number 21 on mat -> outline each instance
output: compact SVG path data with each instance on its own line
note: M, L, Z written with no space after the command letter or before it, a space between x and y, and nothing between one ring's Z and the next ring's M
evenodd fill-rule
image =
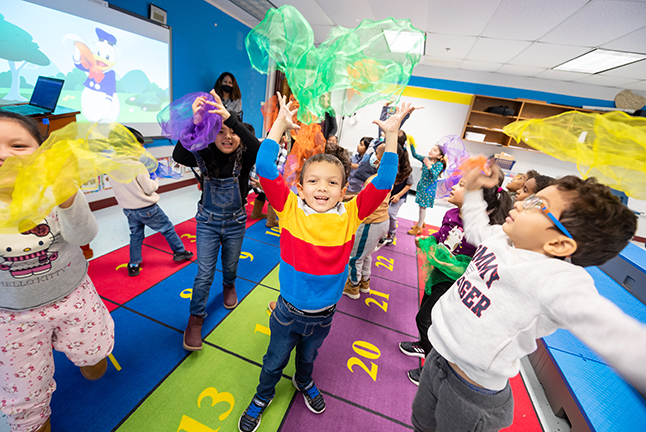
M380 358L380 350L374 345L365 341L355 341L352 346L355 353L369 360ZM369 369L367 365L362 360L357 357L351 357L347 363L347 368L354 374L353 366L357 365L367 373L371 377L373 381L376 381L378 369L378 365L371 361L371 368Z
M388 307L388 303L386 300L389 300L389 294L382 293L377 291L371 288L369 294L385 298L385 299L387 299L382 301L384 303L380 303L379 300L369 297L365 299L365 303L368 307L372 304L374 304L385 312L387 312Z
M219 416L219 421L224 421L231 413L235 404L235 400L232 394L228 392L219 392L213 387L209 387L204 390L197 399L198 408L201 408L201 403L203 399L207 397L211 399L211 408L221 403L227 403L229 406L228 410L223 413ZM213 429L185 415L184 415L178 428L177 432L216 432L220 430L220 427Z
M381 256L377 256L377 262L375 263L375 267L377 267L382 266L386 268L390 271L393 271L394 265L394 258L388 258Z

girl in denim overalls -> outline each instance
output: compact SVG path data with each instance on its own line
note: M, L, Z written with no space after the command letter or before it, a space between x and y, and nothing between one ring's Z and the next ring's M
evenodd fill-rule
M198 97L193 104L193 114L197 113L205 103L213 106L213 111L221 115L224 121L222 128L215 140L206 149L195 152L188 151L178 142L173 153L173 159L183 165L193 167L198 166L202 175L200 180L202 196L196 217L197 225L196 231L198 272L194 284L190 306L190 316L184 336L183 346L186 350L193 351L202 349L201 330L206 313L206 306L215 273L220 244L222 247L223 287L223 302L226 309L234 309L238 304L235 288L238 263L244 236L247 216L244 206L248 190L249 172L254 164L260 143L253 133L226 110L217 95L213 95L216 102L211 102L202 97ZM200 122L195 116L194 121Z

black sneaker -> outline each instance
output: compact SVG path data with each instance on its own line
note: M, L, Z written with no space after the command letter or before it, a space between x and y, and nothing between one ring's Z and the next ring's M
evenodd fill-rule
M194 254L191 252L187 250L186 250L182 252L175 252L173 255L173 260L175 261L179 261L188 260L192 258Z
M139 275L140 273L140 269L139 265L128 265L128 273L129 277L135 277Z
M407 341L399 343L399 347L401 352L406 355L409 356L421 358L425 358L425 354L420 341L410 342Z
M309 383L304 386L299 385L296 381L293 375L292 382L296 389L303 394L306 404L311 411L316 414L321 414L325 410L326 406L323 396L318 389L314 383L313 379L310 379Z
M267 401L261 398L257 395L255 395L252 400L252 401L240 418L238 426L240 432L253 432L258 429L261 421L261 417L264 411L274 399Z
M393 243L393 238L389 236L387 236L380 239L379 242L380 245L385 246Z
M421 374L422 368L417 368L419 369L413 369L408 371L407 374L410 381L414 384L418 386L419 386L419 381Z

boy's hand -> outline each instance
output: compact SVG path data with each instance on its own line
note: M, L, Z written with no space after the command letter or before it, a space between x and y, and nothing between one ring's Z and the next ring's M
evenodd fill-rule
M491 188L497 186L499 182L501 171L500 167L492 161L490 165L485 166L484 172L477 169L473 169L465 173L462 178L465 184L465 188L470 191L477 190L484 188Z
M285 130L294 129L300 129L300 127L295 123L293 119L298 109L292 109L292 101L286 103L286 96L281 95L280 92L277 92L277 97L279 104L279 112L276 119L274 124L278 124L279 122L284 126Z
M396 108L395 114L390 117L384 121L378 120L374 120L373 123L378 125L385 133L397 133L399 129L402 119L407 115L417 109L423 109L423 107L415 107L411 104L406 102L401 105L402 106Z

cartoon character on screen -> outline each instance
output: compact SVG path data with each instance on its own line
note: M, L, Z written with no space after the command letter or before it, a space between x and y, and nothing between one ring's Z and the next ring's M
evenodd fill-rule
M17 235L1 235L2 240L2 244L7 246L4 250L0 250L0 256L4 258L4 262L0 263L0 271L9 271L14 278L24 278L33 275L48 273L51 269L51 262L58 258L58 252L48 250L54 242L54 236L50 229L49 225L45 221L30 230Z
M82 113L90 122L102 122L111 123L116 121L120 112L120 104L116 90L116 75L113 68L120 53L119 49L115 46L117 41L115 36L97 27L96 32L99 39L94 48L94 52L82 42L77 40L74 43L74 51L73 60L77 68L88 73L88 77L84 84L81 100Z

